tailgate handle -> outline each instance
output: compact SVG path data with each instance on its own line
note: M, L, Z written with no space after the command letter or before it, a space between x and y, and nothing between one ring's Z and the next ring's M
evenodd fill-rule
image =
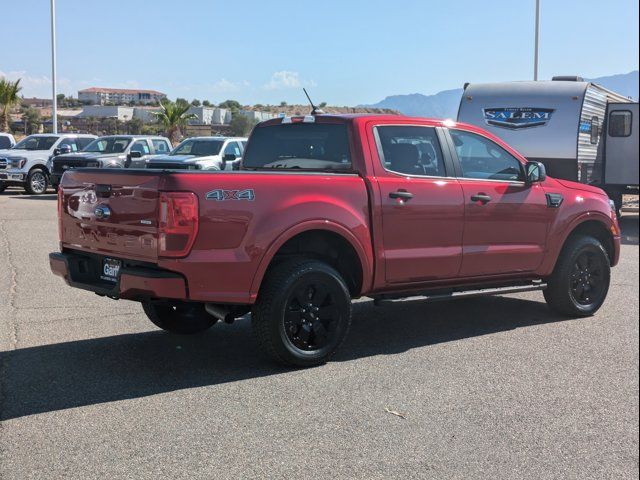
M103 184L96 184L95 187L96 196L100 197L107 198L111 195L112 188L111 185Z

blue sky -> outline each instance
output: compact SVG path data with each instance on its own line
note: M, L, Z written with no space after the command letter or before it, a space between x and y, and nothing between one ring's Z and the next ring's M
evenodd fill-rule
M314 100L340 106L373 103L391 94L430 93L461 86L464 82L528 79L532 76L534 0L467 0L449 1L405 0L384 1L374 0L237 0L233 1L208 0L57 0L59 92L70 94L89 86L102 86L158 89L174 97L207 99L216 102L231 98L247 103L303 103L302 86L308 86ZM638 2L634 0L542 0L540 78L549 78L556 74L576 74L593 77L638 70ZM23 78L25 96L48 96L50 92L49 0L3 1L2 33L4 40L0 53L0 75Z

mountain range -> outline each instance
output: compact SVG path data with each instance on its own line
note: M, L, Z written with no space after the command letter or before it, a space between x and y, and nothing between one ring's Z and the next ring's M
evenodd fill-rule
M447 90L431 95L417 93L402 95L392 95L375 104L359 106L366 108L384 108L398 111L406 115L440 118L456 118L459 104L463 89L457 89ZM637 101L639 96L639 71L636 70L625 74L619 74L591 79L589 80Z

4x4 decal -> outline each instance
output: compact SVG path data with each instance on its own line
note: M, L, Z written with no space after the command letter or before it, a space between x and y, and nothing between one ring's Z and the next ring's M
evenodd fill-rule
M234 190L229 190L217 189L211 191L207 193L205 198L208 200L222 201L231 200L241 200L254 201L255 197L254 189Z

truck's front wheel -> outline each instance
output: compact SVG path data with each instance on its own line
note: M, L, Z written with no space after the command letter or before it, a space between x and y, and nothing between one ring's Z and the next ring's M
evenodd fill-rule
M46 173L42 170L38 168L33 168L28 174L25 186L25 191L30 194L42 194L46 192L48 185L48 179Z
M142 303L143 310L149 319L158 327L166 331L177 334L195 334L206 330L215 324L217 319L206 312L203 304L177 301L148 301Z
M560 255L553 273L549 279L547 288L544 292L545 299L551 308L559 313L570 316L588 316L593 314L601 307L605 300L608 292L610 281L610 262L607 254L601 243L595 238L587 236L575 236L568 240Z
M325 263L308 259L293 259L279 264L269 272L252 313L252 325L259 344L264 351L279 363L300 367L308 367L322 364L329 360L346 338L351 322L351 298L345 282L337 271Z

